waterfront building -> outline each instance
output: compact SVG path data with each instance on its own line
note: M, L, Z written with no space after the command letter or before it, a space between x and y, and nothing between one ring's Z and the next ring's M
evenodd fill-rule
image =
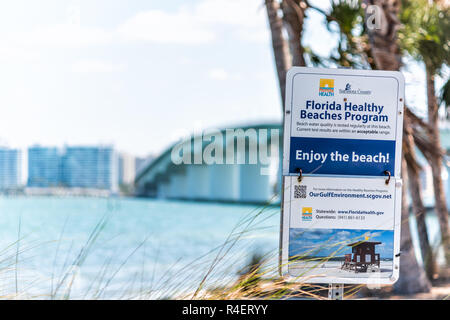
M136 158L133 156L125 153L121 153L119 156L118 165L119 185L132 185L134 182L135 177L136 173Z
M0 147L0 190L3 191L16 189L20 186L21 182L21 165L22 155L20 150L15 149L11 149L3 147Z
M28 149L28 187L37 187L46 188L61 186L61 155L57 147L46 147L34 146L29 148Z
M116 192L118 188L118 168L117 157L113 148L109 146L79 146L75 147L66 147L65 151L62 158L62 185L71 188L81 188L104 189Z

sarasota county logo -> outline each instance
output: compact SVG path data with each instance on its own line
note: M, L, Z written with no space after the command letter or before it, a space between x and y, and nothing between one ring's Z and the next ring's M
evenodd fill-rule
M349 83L348 82L345 86L345 89L339 89L339 93L342 94L348 94L365 95L369 95L373 92L370 90L363 90L359 88L357 89L353 89L351 84Z
M319 96L334 96L334 79L320 79L319 88Z
M305 221L311 221L312 219L312 207L303 207L302 210L302 220Z

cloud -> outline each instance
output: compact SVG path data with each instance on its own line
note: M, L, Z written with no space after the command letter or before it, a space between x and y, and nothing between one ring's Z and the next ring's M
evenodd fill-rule
M66 49L70 50L95 46L106 45L113 43L114 33L100 28L83 27L75 24L55 24L53 25L37 26L31 29L18 31L12 29L4 30L0 30L0 40L2 43L0 50L0 61L7 61L20 64L32 62L37 62L48 55L49 50L62 49Z
M349 238L351 234L349 231L340 231L338 232L337 233L337 238L340 240L345 240L349 239Z
M373 241L377 240L374 238L381 236L382 234L382 232L368 232L364 234L364 236L369 238L370 241Z
M217 80L225 80L229 78L229 75L227 71L221 68L213 68L208 71L208 76L210 79Z
M296 228L292 228L290 231L290 238L296 240L305 241L305 239L312 240L317 240L326 241L333 234L334 230L332 229L308 229Z
M71 71L75 73L105 73L118 72L122 71L126 69L126 65L120 65L100 60L82 60L72 64Z
M253 42L268 42L270 39L265 8L263 2L259 0L204 0L197 5L195 9L195 13L199 21L203 21L210 26L226 26L231 27L232 33L242 40Z
M194 9L195 14L199 20L209 23L215 23L250 28L259 28L261 25L266 26L265 8L262 1L256 0L248 0L244 1L240 0L203 0Z
M113 34L100 28L92 28L84 27L74 24L56 24L54 25L40 26L27 31L7 32L0 33L0 37L4 43L10 47L18 47L25 48L42 47L51 48L55 47L76 48L94 45L102 45L111 43L113 38Z
M118 31L121 37L128 40L178 44L197 44L208 43L218 39L220 33L233 34L245 41L260 42L269 40L265 11L259 0L204 0L194 5L180 7L176 12L170 12L159 10L151 10L140 12L119 26Z
M9 48L9 51L16 51L23 50L30 52L45 49L64 48L68 49L134 42L145 42L165 44L195 45L209 43L228 36L246 41L269 41L269 35L265 13L260 0L202 0L194 4L180 6L176 11L160 10L148 10L139 12L113 27L107 28L86 26L79 23L79 18L70 20L65 23L33 25L32 28L19 30L9 29L0 30L0 38L3 48ZM0 56L8 57L10 52L0 52Z
M207 77L212 80L224 81L225 80L238 80L242 79L242 75L240 73L236 72L230 72L224 69L224 68L217 67L215 68L209 69L207 73Z
M0 61L4 63L10 63L13 61L20 61L21 63L25 63L36 62L38 59L38 55L33 51L23 48L6 45L4 46L0 46Z
M138 40L159 43L194 44L210 42L215 38L215 34L202 23L196 19L196 15L191 12L182 10L174 13L170 13L158 10L152 10L139 13L118 27L118 33L122 36L130 40Z

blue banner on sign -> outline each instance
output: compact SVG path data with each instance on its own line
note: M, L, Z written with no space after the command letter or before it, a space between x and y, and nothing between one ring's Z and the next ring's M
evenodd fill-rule
M391 175L395 175L395 141L373 140L341 139L315 138L292 137L290 145L290 155L289 172L294 174L298 172L298 167L305 174L355 175L374 176L383 176L385 170L390 171Z

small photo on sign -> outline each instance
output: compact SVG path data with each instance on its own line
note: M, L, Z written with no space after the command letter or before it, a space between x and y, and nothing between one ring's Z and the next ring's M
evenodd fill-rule
M291 228L289 236L289 259L288 266L289 274L293 276L318 277L326 277L353 278L358 277L365 278L370 277L389 278L393 271L393 252L394 234L393 230L368 230ZM303 208L302 215L308 215L308 208Z

